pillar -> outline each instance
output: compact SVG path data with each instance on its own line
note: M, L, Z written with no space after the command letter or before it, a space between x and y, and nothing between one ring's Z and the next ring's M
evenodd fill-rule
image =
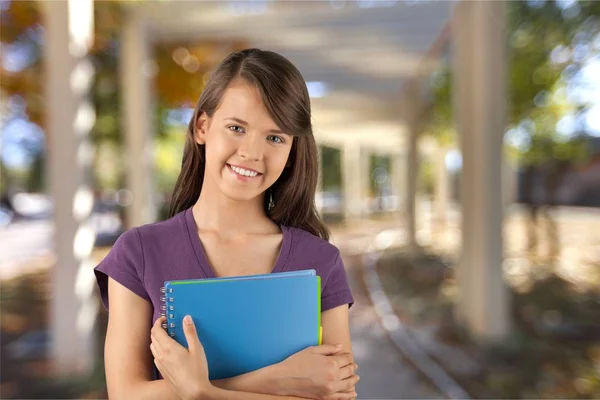
M364 215L364 208L367 191L365 184L366 179L368 179L368 171L365 165L365 156L359 143L347 142L342 149L342 176L344 195L344 215L346 222L357 219Z
M50 316L51 326L51 356L59 376L63 377L90 372L96 358L95 353L94 332L98 303L94 293L95 283L93 272L94 265L90 258L95 240L95 233L88 221L95 200L90 186L91 169L94 153L88 136L95 122L95 113L90 97L94 74L94 67L86 55L93 39L93 0L71 0L42 2L45 31L44 57L45 69L45 94L48 146L48 172L49 191L54 203L54 236L56 256L56 264L52 271L52 292Z
M404 87L401 109L408 137L407 144L407 160L405 173L406 181L406 193L403 201L404 205L404 214L407 237L407 250L412 251L416 251L419 247L416 238L416 225L417 221L416 208L416 201L419 172L419 152L418 143L422 122L424 106L421 97L419 87L419 81L414 78L408 80Z
M323 208L323 153L321 144L317 144L318 158L318 177L316 191L316 204L317 212L322 216Z
M507 59L505 31L506 3L501 1L485 2L461 1L455 8L453 22L453 79L455 112L463 160L461 185L462 237L463 246L458 272L458 278L461 294L457 311L458 318L464 322L476 340L489 341L502 338L509 332L509 308L506 284L503 279L502 262L503 256L501 171L503 151L503 138L506 122L506 85Z
M405 153L398 153L392 155L392 179L393 191L394 195L399 200L396 204L397 210L404 210L405 204L405 200L407 189L407 177L406 170L408 169L407 162L407 158Z
M434 161L436 170L435 175L434 198L434 219L442 227L444 226L446 221L450 199L450 178L446 164L446 156L449 152L445 147L441 146L437 149L437 153Z
M153 94L151 82L154 72L148 26L140 17L133 13L128 13L125 17L120 54L120 74L122 93L122 107L124 111L122 125L125 138L125 160L127 186L132 196L127 208L127 227L132 227L155 221L156 213L153 189L153 172L152 141L155 127L154 126Z

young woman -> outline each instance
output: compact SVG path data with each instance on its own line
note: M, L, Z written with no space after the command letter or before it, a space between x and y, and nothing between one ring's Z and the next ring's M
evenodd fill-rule
M123 234L95 271L104 304L110 308L105 347L106 378L110 399L278 399L282 398L355 399L356 370L350 341L348 312L353 300L338 249L328 242L329 232L317 214L314 203L318 172L317 149L312 132L309 94L301 74L289 61L277 53L255 49L248 49L231 54L216 68L200 97L188 129L181 171L174 190L171 213L168 220L131 229ZM160 305L161 287L166 280L224 277L299 270L315 269L322 280L322 345L306 349L275 365L229 379L209 382L206 359L191 319L183 319L188 348L179 345L161 328ZM163 379L156 379L155 366Z

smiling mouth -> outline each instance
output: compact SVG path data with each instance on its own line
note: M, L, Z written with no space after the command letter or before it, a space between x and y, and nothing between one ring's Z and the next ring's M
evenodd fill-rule
M229 170L239 178L243 180L250 180L257 177L261 176L262 174L255 171L245 169L227 164L226 164Z

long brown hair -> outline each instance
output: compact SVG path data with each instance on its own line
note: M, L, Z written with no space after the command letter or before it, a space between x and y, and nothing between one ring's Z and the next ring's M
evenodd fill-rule
M231 54L220 63L207 82L198 102L188 127L182 162L182 168L174 189L170 209L170 217L192 206L197 200L202 189L205 167L205 146L195 143L194 134L197 120L203 112L212 117L220 103L224 92L234 78L241 77L257 88L270 115L281 130L294 136L287 166L280 177L268 190L264 202L265 213L277 224L303 229L325 240L329 240L329 231L321 219L316 209L314 201L318 176L317 146L312 131L310 100L305 82L299 71L289 60L274 52L255 49L245 49ZM271 195L274 203L272 209L268 206Z

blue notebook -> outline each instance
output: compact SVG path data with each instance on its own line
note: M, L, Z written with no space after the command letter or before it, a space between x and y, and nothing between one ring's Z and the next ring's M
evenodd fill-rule
M192 315L200 340L204 347L209 368L210 380L227 378L253 371L282 361L291 355L308 347L320 344L321 290L320 278L314 270L299 271L237 277L170 281L165 282L164 293L167 331L177 342L187 347L181 321L185 315Z

